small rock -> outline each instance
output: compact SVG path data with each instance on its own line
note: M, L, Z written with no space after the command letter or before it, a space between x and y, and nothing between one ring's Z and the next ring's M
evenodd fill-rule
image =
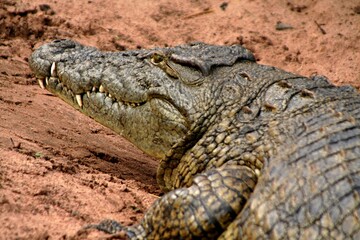
M356 14L360 14L360 5L359 5L355 7L354 6L354 11Z
M279 20L276 24L275 29L280 31L282 30L293 29L293 27L291 25L284 23L280 21Z
M47 11L51 9L50 5L46 4L40 4L39 7L41 11Z
M220 7L224 12L228 6L228 2L223 2L220 6Z

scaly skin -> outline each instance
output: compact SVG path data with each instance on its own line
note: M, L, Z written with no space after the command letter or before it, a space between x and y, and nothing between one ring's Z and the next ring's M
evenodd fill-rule
M325 77L317 76L307 78L272 67L257 64L251 52L239 46L213 46L200 43L175 47L112 53L99 51L94 48L86 47L70 40L58 40L37 49L31 56L29 62L41 86L54 93L79 110L128 139L146 153L160 160L157 176L159 185L167 193L152 205L139 225L124 227L114 221L105 221L92 227L108 232L125 232L130 239L360 239L360 97L357 91L350 87L336 87L330 84Z

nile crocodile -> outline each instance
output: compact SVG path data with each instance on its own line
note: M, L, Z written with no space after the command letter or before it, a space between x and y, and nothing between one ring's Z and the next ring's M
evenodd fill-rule
M157 175L158 184L167 193L155 202L137 226L123 226L112 220L106 220L92 227L111 233L119 231L126 234L131 239L360 239L360 95L353 87L335 87L323 76L304 77L269 66L257 64L252 52L240 46L216 46L198 43L166 48L117 52L103 52L70 40L57 40L39 48L31 55L29 63L42 88L46 88L80 111L125 137L146 153L160 160Z

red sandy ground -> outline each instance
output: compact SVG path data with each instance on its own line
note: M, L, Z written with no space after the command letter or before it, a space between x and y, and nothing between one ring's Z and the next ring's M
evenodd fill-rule
M50 0L45 5L43 0L20 1L0 0L0 239L86 239L105 238L109 236L92 231L79 234L78 230L85 225L98 222L106 218L113 218L126 225L137 223L151 204L161 193L157 187L155 177L157 161L146 156L125 140L83 115L39 87L26 62L33 49L56 38L69 38L106 50L117 50L175 45L195 41L202 41L214 44L242 44L254 52L259 62L308 76L315 73L328 76L334 84L351 84L360 89L360 0L300 0L296 1L244 0L214 1L207 0L160 0L156 1L146 0ZM278 21L294 28L281 31L274 29Z

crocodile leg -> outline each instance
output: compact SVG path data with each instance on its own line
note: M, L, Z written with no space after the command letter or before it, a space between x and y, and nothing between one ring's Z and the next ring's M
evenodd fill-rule
M220 168L210 170L194 178L193 183L190 187L177 189L166 194L151 207L140 224L136 226L124 227L113 221L106 220L98 225L92 226L98 229L109 233L113 233L117 231L125 231L130 239L192 239L196 238L209 239L213 239L219 236L236 217L243 207L252 193L257 181L257 177L254 171L245 166L230 165Z

